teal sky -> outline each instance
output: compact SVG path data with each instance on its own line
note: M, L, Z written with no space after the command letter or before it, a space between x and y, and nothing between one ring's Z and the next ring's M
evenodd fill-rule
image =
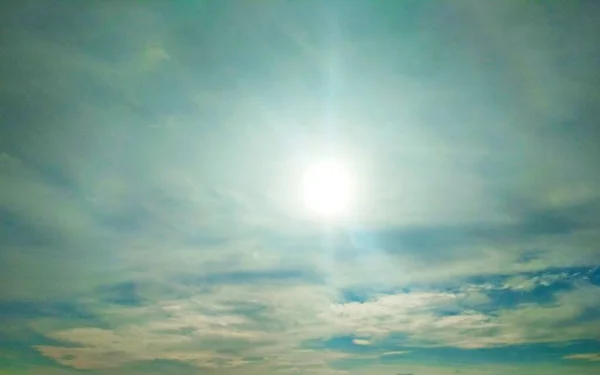
M600 1L389 0L21 1L0 1L0 375L144 374L419 375L520 375L597 374L600 369L600 85ZM351 206L334 221L308 213L300 195L305 169L331 157L345 165L354 182Z

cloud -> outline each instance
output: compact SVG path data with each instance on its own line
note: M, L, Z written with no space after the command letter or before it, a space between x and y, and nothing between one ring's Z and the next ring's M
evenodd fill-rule
M424 374L487 374L586 373L562 361L551 368L548 357L595 360L600 329L598 261L600 182L597 177L597 76L594 62L598 24L589 5L547 5L466 1L437 5L358 2L343 7L310 1L273 3L263 7L199 2L174 6L97 2L76 7L28 2L1 5L3 70L0 156L0 315L8 323L1 329L0 352L12 372L61 375L84 369L96 374L217 372L221 373ZM360 198L345 227L327 228L298 215L297 189L299 165L332 151L340 154L357 171ZM522 364L517 353L541 348L550 354L536 362ZM459 352L470 365L456 366Z
M575 354L563 357L566 359L583 360L585 360L594 362L596 361L600 361L600 353L584 353L580 354Z
M273 364L280 360L287 363L293 359L282 356L289 350L294 353L293 349L304 336L302 329L320 309L314 292L307 296L304 287L295 288L284 286L262 290L240 286L218 286L208 293L201 293L195 297L169 301L162 300L159 304L142 307L121 306L103 310L103 315L118 328L111 330L92 328L77 328L58 331L48 334L52 339L69 344L69 346L37 346L39 352L63 364L80 368L106 368L143 360L172 360L185 362L201 367L244 365L246 357L272 357ZM220 350L233 350L235 353L223 354ZM311 297L311 307L303 305L310 301L305 297ZM112 353L119 353L119 357L112 360ZM312 358L319 358L317 354L313 354Z
M597 285L583 284L570 290L556 292L553 300L545 304L522 303L508 309L494 305L494 299L483 305L469 305L467 294L463 292L449 293L421 293L415 292L384 295L364 302L353 302L335 305L329 316L332 325L338 325L338 329L347 330L356 334L378 337L385 337L395 333L401 333L409 336L404 340L415 346L437 346L444 345L465 348L478 348L546 342L560 342L581 339L596 339L595 329L600 325L600 320L593 318L593 311L598 310L598 304L593 296L600 290ZM461 311L447 316L444 311Z
M506 281L505 286L510 289L517 290L521 290L530 292L536 288L540 286L549 286L559 281L567 279L571 276L567 273L563 272L558 274L554 273L543 274L539 276L528 277L521 275L513 277Z
M68 346L48 345L35 346L38 351L62 364L78 368L106 368L139 361L158 360L180 361L202 368L242 366L251 358L269 358L270 364L290 365L292 358L296 367L310 366L312 361L303 362L298 359L305 351L298 348L305 342L348 334L359 336L351 341L357 347L373 347L382 356L409 355L412 350L389 350L390 345L401 345L415 348L452 347L467 349L490 348L538 343L560 343L585 338L594 340L599 319L579 320L590 308L597 309L597 286L586 285L556 294L556 301L546 306L520 305L508 310L498 309L489 313L465 310L470 300L467 292L416 292L383 294L363 302L344 302L328 287L283 284L278 286L264 284L260 287L244 285L222 285L206 288L199 285L188 297L162 301L144 306L118 305L95 312L107 320L114 329L76 328L47 332L48 337ZM311 355L324 365L329 361L353 357L350 353L318 352ZM459 312L449 315L443 313L453 309ZM395 337L399 334L404 336L400 342ZM293 357L287 357L283 353L292 353Z

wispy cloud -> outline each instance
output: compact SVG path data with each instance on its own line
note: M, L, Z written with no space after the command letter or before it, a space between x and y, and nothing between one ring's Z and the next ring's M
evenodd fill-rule
M584 353L580 354L575 354L563 357L566 359L583 360L585 360L594 362L596 361L600 361L600 353Z

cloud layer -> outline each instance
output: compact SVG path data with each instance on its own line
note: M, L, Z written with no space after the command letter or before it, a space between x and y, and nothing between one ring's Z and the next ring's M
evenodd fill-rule
M310 374L591 374L597 372L600 333L600 189L598 143L598 87L597 5L582 1L540 3L531 1L373 2L282 1L259 5L232 1L179 3L53 2L24 1L0 6L2 68L0 94L0 319L0 374L174 374L195 372ZM334 226L305 215L297 191L304 166L333 154L351 166L358 183L354 211Z

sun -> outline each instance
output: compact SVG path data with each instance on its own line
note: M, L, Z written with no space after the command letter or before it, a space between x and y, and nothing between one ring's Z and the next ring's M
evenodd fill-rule
M302 193L305 206L313 215L315 214L324 219L331 219L340 218L349 210L352 199L353 182L350 174L346 168L340 163L332 161L323 161L310 166L306 171L302 183Z

